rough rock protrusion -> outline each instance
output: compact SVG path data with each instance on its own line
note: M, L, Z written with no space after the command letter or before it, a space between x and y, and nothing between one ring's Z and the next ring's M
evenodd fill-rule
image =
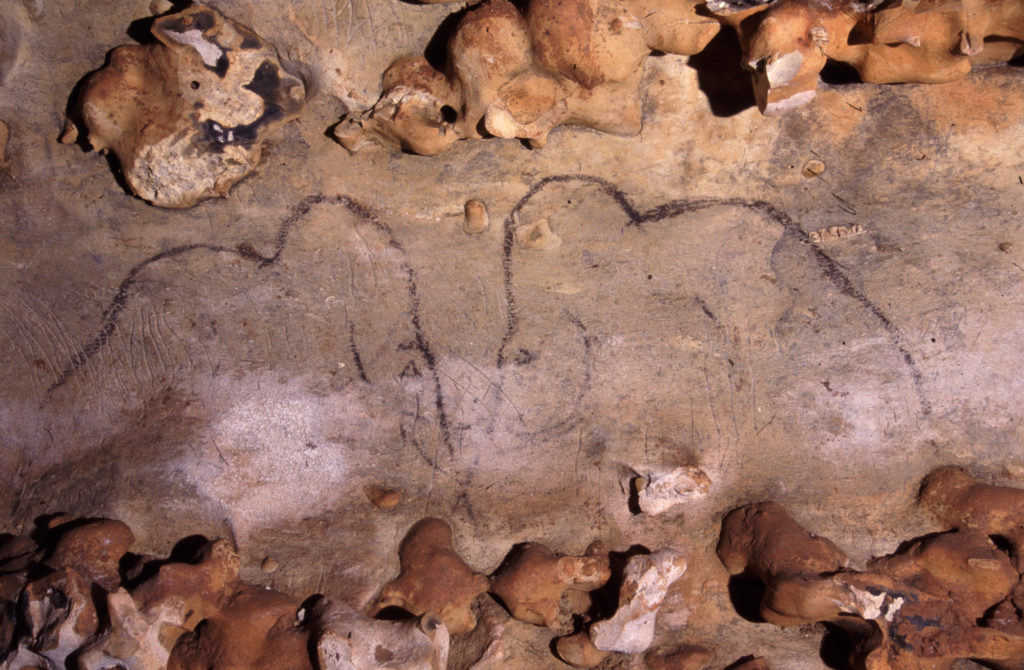
M723 25L734 28L741 42L743 67L750 70L757 105L764 115L782 114L811 101L816 93L821 72L829 61L848 64L868 83L944 83L962 77L975 65L1006 63L1024 54L1024 3L1016 0L686 0L534 0L512 4L507 0L486 0L462 17L448 43L446 66L437 71L420 56L394 62L383 76L381 97L371 110L348 116L336 127L336 138L351 151L370 141L426 155L438 154L458 139L488 136L522 139L543 147L552 128L562 124L583 126L621 135L638 134L642 123L638 89L642 61L651 52L692 55L701 52Z
M314 670L308 649L309 633L295 618L300 602L286 594L252 585L244 585L226 598L217 612L206 618L193 630L180 636L171 651L166 670Z
M502 670L509 665L509 652L513 648L506 633L512 619L506 610L492 598L485 597L475 600L474 611L477 617L478 624L474 630L453 640L449 652L449 667L458 670Z
M843 552L829 540L812 535L799 525L780 504L768 502L746 506L732 511L723 519L717 554L730 574L750 573L766 584L792 576L817 575L836 572L846 567L848 560ZM764 613L768 621L773 613Z
M665 548L650 554L633 555L627 562L620 591L618 608L611 619L595 622L590 628L590 637L597 649L635 654L646 651L652 644L654 637L656 618L668 590L686 571L687 562L683 555L673 549Z
M345 603L323 599L314 606L305 618L315 637L319 670L374 670L384 667L395 670L446 670L449 650L449 634L443 622L435 614L427 614L419 618L400 621L385 621L366 617Z
M1019 668L1019 659L1024 658L1024 631L1019 616L1021 572L1015 564L1017 553L1012 540L1020 522L1024 491L980 484L958 469L944 468L930 475L922 488L921 503L937 517L956 528L903 543L895 553L870 560L863 572L846 569L843 554L828 541L808 534L778 504L764 503L737 509L725 517L717 553L730 573L755 576L765 586L759 612L766 621L780 625L800 625L821 621L831 622L848 633L852 640L851 666L881 670L915 670L950 667L958 659L975 659L997 668Z
M463 231L469 234L475 234L483 232L489 226L489 218L487 209L485 203L476 199L471 199L466 201L464 208L464 212Z
M120 560L128 551L134 541L134 536L130 528L122 522L109 519L88 520L84 523L72 522L59 526L53 530L60 534L53 550L46 560L47 565L55 569L73 568L86 579L96 582L107 591L114 591L120 583Z
M701 469L695 466L682 466L674 468L654 465L637 466L633 469L641 476L636 479L638 506L643 513L651 515L661 514L681 504L705 496L710 488L711 480Z
M273 47L259 36L201 3L177 13L156 18L151 29L156 42L148 45L126 45L112 51L108 65L86 77L77 100L73 101L74 117L69 121L84 124L89 144L100 152L112 151L117 158L127 185L139 197L159 207L185 208L211 197L226 195L232 186L255 170L262 158L265 140L287 122L297 117L304 105L305 88L299 79L284 71ZM77 140L77 129L69 125L61 141L70 142Z
M143 614L127 590L119 589L107 596L108 626L103 634L84 648L77 659L80 670L106 670L110 668L124 668L128 670L160 670L166 667L171 649L178 636L185 630L182 626L185 616L182 605L184 599L163 601Z
M1024 546L1024 490L1008 487L989 485L977 481L961 468L953 467L943 467L934 471L927 476L922 484L919 500L920 505L939 521L947 526L962 529L972 529L987 535L1001 535L1012 541L1015 546Z
M743 65L752 71L756 102L764 114L780 114L806 103L815 96L820 73L829 59L853 66L865 83L941 83L960 78L970 71L973 65L1004 63L1024 53L1024 5L1017 0L958 0L954 1L910 0L883 3L879 0L840 0L836 2L818 2L814 0L783 0L760 2L741 0L710 0L706 7L738 32L743 52Z
M476 625L476 617L471 608L474 600L489 589L489 581L485 576L466 565L453 547L452 530L446 522L435 518L427 518L420 521L409 530L399 550L400 576L383 588L373 607L376 614L388 607L399 607L418 617L432 611L438 615L453 636L471 631Z
M72 568L63 568L28 584L21 595L20 601L22 618L27 628L28 646L32 651L46 659L55 668L64 667L66 660L90 639L99 630L100 620L93 599L90 582Z
M588 631L584 630L568 636L560 638L556 642L556 651L559 658L565 662L575 667L589 668L598 665L611 653L600 649L595 646Z
M522 11L507 0L488 0L463 15L447 45L448 61L442 72L435 69L422 57L404 58L392 64L382 76L382 96L371 109L345 117L333 131L339 142L353 152L369 142L426 155L437 155L459 139L488 136L525 139L533 146L544 146L552 129L566 123L622 135L636 135L641 129L640 79L643 60L653 51L686 54L698 53L720 29L717 20L700 14L701 0L628 0L613 3L596 0L530 0Z
M193 562L168 562L161 564L154 575L129 591L121 588L108 595L106 605L109 621L102 634L85 647L78 658L82 670L104 670L111 667L124 667L130 670L161 670L168 665L172 649L183 634L191 632L204 621L219 614L221 606L244 586L238 579L239 558L225 539L205 543L198 550Z
M596 542L589 547L583 556L567 556L555 553L539 543L525 543L515 548L491 580L491 592L497 595L516 619L537 625L543 625L564 635L573 631L573 619L589 609L590 599L587 593L604 585L611 576L608 553L600 542Z
M701 670L710 662L714 655L710 649L699 645L684 645L680 647L664 649L658 649L647 652L644 656L644 663L646 670Z

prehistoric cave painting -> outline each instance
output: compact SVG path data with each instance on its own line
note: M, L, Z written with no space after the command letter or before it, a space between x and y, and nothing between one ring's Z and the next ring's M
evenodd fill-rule
M136 263L127 273L101 316L101 324L96 336L72 354L45 393L48 398L88 365L91 360L105 349L122 324L124 312L134 298L144 293L146 273L186 257L206 256L214 258L214 264L222 264L225 257L247 262L250 269L263 274L284 264L283 255L287 247L304 247L302 251L315 253L322 258L323 250L316 249L314 240L294 241L315 208L340 206L355 216L356 222L347 241L354 252L342 261L348 265L347 299L331 294L324 301L330 307L342 303L343 328L335 326L335 334L344 339L343 347L348 350L355 375L368 383L370 372L359 346L372 346L373 336L383 333L395 347L415 354L398 368L392 366L371 370L375 378L397 377L410 370L423 368L428 376L434 376L433 352L419 325L419 299L415 271L405 257L404 249L386 224L382 222L365 206L346 196L328 196L320 194L307 197L296 205L279 225L270 253L262 254L249 242L231 246L196 243L172 247ZM410 322L404 335L394 319L371 330L359 323L357 312L360 305L372 305L379 309L378 316L390 312L385 308L392 299L381 303L373 287L382 288L385 270L404 287L403 298ZM291 270L275 273L275 278L289 277ZM374 355L371 359L376 366L383 358ZM395 287L386 287L386 291L393 292ZM211 334L218 335L214 326Z
M388 13L383 22L375 12L372 0L318 0L314 2L290 6L289 11L292 15L292 20L302 27L308 38L317 43L336 43L346 49L361 37L364 41L358 42L361 46L365 45L374 50L380 49L379 37L383 30L398 30L403 31L402 39L407 41L410 30L394 7L382 6Z
M358 444L364 434L432 499L434 492L473 515L472 506L525 476L538 491L564 487L567 472L581 487L607 451L638 473L699 465L715 483L730 465L773 456L757 447L761 432L790 430L801 417L786 408L824 401L839 416L817 411L808 424L811 440L862 430L864 442L877 438L873 412L891 406L885 416L896 422L930 411L919 373L896 325L787 214L769 202L730 198L679 198L642 210L616 185L593 176L555 175L536 182L508 213L499 236L475 240L494 245L494 284L484 291L505 297L504 309L489 311L490 325L469 319L450 332L436 302L391 227L369 209L345 196L311 195L290 209L270 246L193 244L170 248L134 265L116 289L92 338L67 355L43 402L91 396L97 387L129 402L165 385L230 384L231 405L212 414L203 439L211 442L206 487L231 504L246 488L229 485L231 462L258 458L268 430L286 441L300 439L315 462L323 439ZM165 337L147 337L139 315L158 314ZM186 366L177 383L166 371ZM828 369L832 379L818 380L818 369ZM345 225L325 227L339 213ZM311 263L322 268L316 275L303 272Z
M508 327L494 365L502 372L502 390L526 421L505 423L521 437L510 441L537 452L536 464L557 458L542 443L580 443L584 461L595 459L601 441L617 443L616 456L637 458L679 457L680 449L710 449L720 461L709 465L718 471L732 459L758 458L747 447L775 419L766 393L796 393L792 375L823 369L859 388L859 403L888 403L902 395L913 397L911 414L931 411L916 364L896 325L789 216L769 202L731 198L683 198L640 210L616 185L593 176L557 175L536 182L504 219L503 262ZM867 380L862 373L881 359L889 361L893 373ZM873 342L869 350L846 348L846 339ZM540 385L552 392L539 397L534 390ZM622 441L644 446L622 447Z
M310 503L292 494L298 485L316 488L318 501L333 497L342 478L352 478L368 467L356 454L371 449L402 468L407 480L425 480L451 450L449 422L433 345L423 329L418 276L389 225L364 205L346 196L312 195L292 207L270 242L221 245L197 243L173 247L135 264L117 286L90 339L70 350L41 400L48 414L89 406L116 417L142 402L145 416L130 432L149 434L141 425L160 424L154 449L166 472L180 471L198 493L228 507L244 519L248 513L283 518ZM183 407L147 408L148 398L168 394L182 398ZM283 508L258 494L280 489ZM161 313L158 329L149 328L148 315ZM246 484L246 477L256 477L259 487ZM198 431L184 428L198 420Z

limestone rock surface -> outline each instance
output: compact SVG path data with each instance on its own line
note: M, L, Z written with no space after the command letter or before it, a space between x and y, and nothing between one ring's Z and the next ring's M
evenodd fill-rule
M600 650L638 653L646 651L654 640L656 617L669 588L686 572L687 561L678 551L666 548L648 555L632 556L627 563L620 592L619 607L612 618L593 624L590 629L590 635L595 647Z
M114 152L130 191L147 201L160 207L185 208L209 197L224 196L235 183L252 173L261 162L265 140L283 124L297 116L304 106L304 85L300 79L284 71L274 48L257 34L199 3L178 13L159 17L151 25L155 44L121 46L111 53L108 65L85 79L70 121L83 123L88 143L97 150ZM69 127L62 140L77 140L77 130Z

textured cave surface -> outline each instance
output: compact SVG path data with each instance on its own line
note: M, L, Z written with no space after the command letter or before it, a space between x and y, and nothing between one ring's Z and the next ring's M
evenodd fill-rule
M615 550L672 547L686 552L689 569L668 593L658 620L656 644L699 643L715 650L714 668L756 653L778 668L822 669L822 627L776 628L738 615L714 549L724 513L766 499L783 504L804 527L841 545L856 566L938 526L913 507L921 477L938 465L955 464L992 483L1024 486L1021 360L1024 305L1024 84L1019 66L977 69L961 81L937 85L867 86L829 74L812 102L779 119L759 116L730 39L719 37L704 55L647 58L642 81L643 131L628 139L562 126L540 150L510 139L458 143L434 159L372 148L350 155L327 132L342 114L377 100L380 73L396 56L421 53L452 6L420 6L394 0L217 1L210 4L271 42L310 90L306 111L268 143L263 166L224 197L181 211L161 210L125 193L105 156L57 143L70 93L113 47L133 42L132 22L151 16L149 1L70 3L18 0L0 6L0 118L9 129L0 175L0 533L29 531L42 514L119 518L133 527L136 552L165 556L179 539L195 534L232 539L240 551L242 577L301 598L319 592L361 608L398 574L397 546L413 523L428 515L448 520L465 562L489 575L517 542L539 542L562 554L579 555L596 539ZM711 481L707 493L658 516L633 513L630 485L643 468L698 465ZM508 667L558 668L546 629L515 623L516 655ZM463 231L464 203L484 201L491 224L478 234ZM400 490L402 502L387 511L369 504L367 485ZM826 230L837 225L864 232L837 238ZM267 556L281 567L270 575L259 568Z

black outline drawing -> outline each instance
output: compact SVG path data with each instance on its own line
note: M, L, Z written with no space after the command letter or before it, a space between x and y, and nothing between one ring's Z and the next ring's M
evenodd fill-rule
M714 207L736 207L760 214L781 227L784 235L789 236L795 241L808 245L817 264L827 279L839 292L855 301L881 325L908 368L923 414L931 414L931 406L924 393L922 376L898 329L885 313L857 288L836 262L819 245L812 242L805 231L783 211L767 201L736 198L684 198L670 201L641 212L615 184L596 176L563 174L548 176L533 184L525 195L519 199L504 220L502 268L507 317L505 334L499 347L496 364L500 368L510 363L506 350L515 335L518 325L517 309L513 287L512 257L516 217L527 204L548 187L555 184L576 183L593 185L615 202L627 217L629 225L640 228L645 224ZM707 307L697 298L702 308L711 317Z
M193 252L229 253L256 263L259 269L267 268L277 263L286 247L290 233L317 205L341 205L386 236L390 247L402 254L401 266L406 276L410 305L410 319L414 337L410 347L421 355L433 381L436 399L435 403L442 440L450 455L454 454L449 420L445 406L440 377L432 347L424 334L420 319L420 301L415 270L408 261L404 247L387 224L379 220L369 208L348 196L316 194L306 197L292 208L291 212L279 225L272 254L265 257L246 242L233 247L200 243L177 246L158 253L134 265L121 282L115 295L101 316L102 324L97 335L74 354L45 394L43 404L105 346L116 329L138 277L145 269L163 260L177 257ZM362 379L367 380L361 359L355 351L357 368Z
M898 329L883 311L855 286L835 261L822 250L786 213L767 201L736 198L686 198L670 201L644 211L639 210L616 185L599 177L587 175L552 175L537 181L516 203L504 220L502 252L502 274L507 313L506 331L498 348L497 367L520 362L518 358L530 354L521 352L510 358L506 352L519 326L513 284L512 255L514 244L514 224L517 214L540 193L552 185L569 183L592 184L618 205L628 219L629 225L642 228L644 224L713 207L736 207L760 214L781 227L784 235L809 246L817 264L829 282L843 294L855 301L881 325L908 368L924 414L931 413L930 405L923 392L922 376ZM287 245L290 233L318 205L340 205L386 236L390 247L402 254L401 268L405 273L410 304L410 319L415 339L407 346L420 354L433 381L438 424L442 440L450 455L454 456L452 425L446 409L441 379L433 349L421 325L420 304L416 274L407 257L405 248L388 225L378 219L369 208L348 196L316 194L306 197L294 206L289 214L279 225L271 256L262 255L246 242L233 247L200 243L176 246L156 254L134 265L127 273L101 317L102 323L96 336L77 351L46 392L43 404L105 346L116 329L140 274L158 262L194 252L228 253L253 262L262 270L278 262ZM364 382L368 379L357 350L354 355L360 377ZM437 463L417 448L418 452L437 470ZM698 302L710 319L714 316L698 297ZM353 334L350 330L350 345L354 348Z

